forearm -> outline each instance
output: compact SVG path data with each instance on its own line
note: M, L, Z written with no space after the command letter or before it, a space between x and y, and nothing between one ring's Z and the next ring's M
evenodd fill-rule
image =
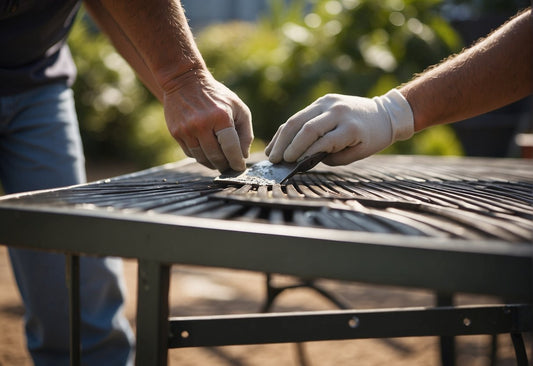
M454 122L496 109L525 97L533 91L533 76L532 72L533 58L532 53L533 43L531 9L511 20L488 37L469 49L429 70L400 88L400 92L405 96L413 111L416 132L432 125Z
M85 8L104 33L109 37L115 48L135 71L138 77L149 90L162 102L163 98L163 94L162 90L155 80L143 59L128 37L124 33L120 27L99 0L85 0Z
M85 0L92 4L94 13L102 15L99 21L103 28L108 31L117 47L163 103L166 123L170 133L182 147L184 152L206 166L224 171L231 167L235 170L245 170L245 162L253 136L250 111L244 103L232 92L211 76L196 45L186 20L179 0L130 0L126 1L106 0Z
M150 72L154 80L163 91L170 91L174 86L172 81L191 70L207 70L199 51L196 46L186 20L179 0L132 0L128 1L100 0L104 7L120 27L126 38L130 40L132 45Z

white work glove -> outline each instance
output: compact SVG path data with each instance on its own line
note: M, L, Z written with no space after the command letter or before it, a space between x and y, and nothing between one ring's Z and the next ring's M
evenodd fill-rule
M290 163L319 152L326 152L331 153L322 161L329 165L343 165L369 156L384 149L396 141L409 139L414 133L414 121L412 111L408 102L398 90L393 89L384 95L370 99L361 97L333 94L323 96L307 107L294 115L285 123L280 126L265 151L271 162L276 163L284 160Z

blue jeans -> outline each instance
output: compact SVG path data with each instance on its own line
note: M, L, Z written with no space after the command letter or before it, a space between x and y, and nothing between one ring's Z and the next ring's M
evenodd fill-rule
M6 193L12 193L77 184L85 182L84 160L72 90L60 83L37 88L31 91L0 98L0 180ZM36 366L52 365L57 366L69 365L68 299L65 278L65 255L10 248L9 253L14 273L25 307L25 327L28 349ZM104 258L82 257L80 262L82 363L84 365L131 365L133 361L133 351L134 338L129 324L123 313L125 290L122 262L119 258Z

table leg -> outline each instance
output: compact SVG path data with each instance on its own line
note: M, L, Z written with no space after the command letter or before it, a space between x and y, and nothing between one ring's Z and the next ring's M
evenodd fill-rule
M139 259L138 264L138 289L137 312L137 338L136 361L136 366L153 365L167 365L169 323L168 319L169 311L168 301L170 266L159 262L148 260Z
M512 342L515 349L515 353L517 361L517 365L520 366L526 366L529 364L527 354L524 343L523 338L521 333L518 333L512 332L511 335Z
M441 365L444 366L456 366L455 336L441 336L440 339ZM453 306L453 294L447 294L437 293L437 306Z
M69 297L69 331L70 335L69 339L70 345L70 366L79 366L81 363L81 349L80 328L81 324L80 307L80 267L79 269L80 259L78 255L66 254L66 278Z

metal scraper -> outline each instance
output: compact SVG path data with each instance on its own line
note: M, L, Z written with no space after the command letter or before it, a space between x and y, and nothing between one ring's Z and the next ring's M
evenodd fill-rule
M233 171L222 174L215 178L215 182L225 184L236 184L243 185L248 184L256 186L268 186L276 184L284 184L289 178L298 173L307 171L317 165L328 153L320 152L304 159L298 162L292 163L283 162L274 164L267 160L261 161L252 165L243 172L237 172Z

